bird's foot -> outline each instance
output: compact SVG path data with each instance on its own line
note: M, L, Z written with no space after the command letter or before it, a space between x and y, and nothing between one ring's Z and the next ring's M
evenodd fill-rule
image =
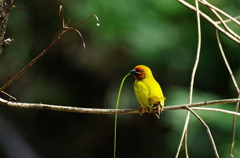
M160 115L163 110L161 104L158 104L157 107L157 113L154 113L158 119L160 119Z
M140 106L139 111L139 113L142 117L143 112L144 114L146 109L143 107L143 106Z

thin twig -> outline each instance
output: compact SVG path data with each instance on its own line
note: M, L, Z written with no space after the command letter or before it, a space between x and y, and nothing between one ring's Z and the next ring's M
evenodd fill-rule
M216 28L216 36L219 47L221 53L225 64L228 70L231 77L236 90L238 94L238 97L240 97L240 90L236 80L234 76L232 71L225 54L220 40L218 31ZM232 158L234 157L233 152L233 151L235 144L236 128L236 124L237 118L236 114L233 119L232 126L232 141L230 149L230 155ZM238 112L239 108L239 103L237 103L236 106L235 112Z
M239 35L237 34L228 27L226 23L224 23L224 21L220 15L219 16L218 12L211 8L209 8L213 13L219 20L226 30L231 34L238 39L240 39Z
M237 115L234 115L234 117L232 123L232 141L230 149L230 156L233 158L234 158L233 150L235 145L236 130L236 127ZM238 102L235 109L235 112L238 112L239 110L239 102ZM239 97L240 99L240 94Z
M225 12L211 4L205 0L199 0L199 2L200 2L206 6L215 10L223 15L238 25L240 25L240 22L236 19L239 19L240 17L239 15L239 17L235 17L235 18L231 16Z
M234 21L231 19L226 19L228 20L223 20L224 23L228 23ZM240 16L236 16L238 17L236 17L232 18L237 20L240 19ZM219 21L216 21L217 24L221 24L223 22Z
M216 28L215 32L216 30L216 36L219 48L225 64L227 68L231 78L232 78L233 83L235 88L236 89L238 94L240 94L240 90L236 80L234 76L230 66L227 59L222 46L219 36L218 30Z
M213 147L216 158L219 158L218 152L213 138L210 130L207 124L203 121L199 115L192 110L190 109L192 108L186 107L197 119L201 122L204 126L205 127L210 139L211 143Z
M14 82L23 74L32 67L33 63L34 64L50 50L57 42L61 39L62 35L70 30L72 30L79 26L80 25L84 23L92 17L95 17L96 19L96 15L92 15L90 16L79 23L71 27L67 27L65 26L65 22L63 22L63 27L61 31L57 36L46 49L41 52L38 56L33 59L13 77L6 83L0 88L0 92L4 90L8 87ZM83 44L85 47L85 44L83 40ZM97 23L99 22L98 20ZM78 33L79 35L79 30ZM80 35L82 38L81 34Z
M78 106L70 106L56 105L37 103L27 103L10 101L0 98L0 105L4 105L4 106L17 108L34 109L50 110L55 111L71 112L78 113L97 114L131 114L136 113L134 114L139 114L139 108L133 109L107 109L87 108L82 108ZM191 107L196 107L210 105L224 104L229 103L233 103L240 102L240 98L234 98L232 99L212 100L213 101L199 102L190 104L174 105L170 106L166 106L163 111L180 110L186 109L186 107L193 108ZM154 108L154 111L157 112L157 108Z
M201 44L201 29L200 16L199 9L198 0L195 0L196 11L197 21L198 40L198 41L196 57L193 69L191 76L190 86L189 103L190 104L192 103L193 89L195 79L195 75L197 70L198 65L200 56ZM185 149L185 153L187 158L189 157L188 152L187 139L187 135L188 125L190 117L190 113L188 110L185 123L182 135L182 138L184 135L185 139L181 138L179 146L177 151L176 158L178 157L180 151L179 149L181 148L182 142L184 139Z
M0 93L2 93L7 96L8 96L10 100L12 99L16 101L17 99L11 95L3 91L0 91Z
M84 49L86 49L86 46L85 41L80 31L75 28L69 27L66 28L76 31L74 32L78 32L77 33L82 40L82 44Z
M31 66L35 63L50 50L56 43L61 37L62 36L64 32L60 32L58 35L47 48L36 57L31 61L23 68L13 77L6 83L0 88L0 91L2 91L6 89L8 87L15 81L30 68L31 68Z
M207 15L201 11L199 11L199 14L204 18L210 23L217 29L227 36L229 38L235 42L239 44L240 44L240 40L235 37L232 35L227 31L221 27L211 18ZM196 11L196 8L192 5L188 3L183 0L177 0L178 2L190 9L194 11Z
M196 8L197 21L197 25L198 37L198 41L197 50L196 57L192 73L191 77L190 88L189 102L190 104L192 103L193 87L195 79L195 77L199 61L200 56L201 44L201 31L200 16L199 11L198 0L195 0L195 4L197 9Z
M187 158L189 157L188 150L187 134L188 132L187 133L188 129L188 126L190 118L190 114L188 110L187 112L186 121L185 120L186 129L184 128L183 132L184 140L183 138L184 142L184 145L186 157ZM181 141L179 145L182 145L182 141Z
M62 15L62 28L65 30L74 30L79 35L82 40L83 47L86 49L86 46L85 41L80 31L75 28L77 27L68 27L68 26L70 22L70 21L69 19L68 23L65 23L64 13L64 9L62 5L60 5L59 8L59 16ZM98 18L97 21L98 23ZM92 16L94 16L93 14Z
M188 133L188 129L186 129L184 137L185 140L184 141L185 152L186 158L189 158L188 150L187 143Z
M185 137L186 132L188 127L189 119L186 119L185 122L185 123L181 137L180 142L178 147L177 152L175 156L175 158L178 158L182 144L183 141ZM190 118L189 117L188 115L190 115L190 113L191 112L187 111L187 115L186 118ZM186 149L186 145L185 143L185 147ZM165 108L164 110L166 110Z
M211 111L220 112L233 115L238 116L240 116L240 113L227 110L220 109L214 108L207 108L203 107L205 108L201 107L193 107L190 109L194 110L198 110Z

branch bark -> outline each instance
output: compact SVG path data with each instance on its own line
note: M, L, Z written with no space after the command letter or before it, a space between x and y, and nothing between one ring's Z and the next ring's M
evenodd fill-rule
M74 106L53 105L49 104L35 103L26 103L10 101L0 98L0 105L6 106L9 107L22 108L31 109L35 109L50 110L55 111L72 112L77 113L96 114L134 114L139 113L139 109L138 108L134 109L110 109L90 108L85 108ZM170 106L166 106L164 109L164 111L178 110L183 110L187 108L185 107L189 107L189 108L202 106L220 104L233 103L240 102L240 98L234 98L232 99L213 100L211 101L199 102L190 104L174 105Z
M2 0L0 3L0 54L1 56L4 47L10 43L8 42L12 42L13 40L11 39L6 41L4 40L6 31L7 24L9 16L10 11L12 7L14 0Z

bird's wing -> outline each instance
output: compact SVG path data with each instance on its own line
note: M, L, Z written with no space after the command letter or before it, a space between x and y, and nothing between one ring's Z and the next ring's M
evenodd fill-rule
M160 103L163 107L164 105L164 103L165 97L161 96L163 97L156 96L154 95L151 95L150 97L152 104L157 104Z
M150 94L148 86L146 86L146 84L140 81L136 81L138 82L135 82L134 89L136 96L140 104L145 107L151 107L152 105L149 99L149 96Z

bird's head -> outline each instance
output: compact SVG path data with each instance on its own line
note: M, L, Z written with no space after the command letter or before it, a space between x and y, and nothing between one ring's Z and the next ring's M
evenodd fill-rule
M147 77L148 77L152 76L152 72L151 71L147 66L143 65L137 65L134 69L130 70L129 74L130 73L133 74L136 80L141 80Z

